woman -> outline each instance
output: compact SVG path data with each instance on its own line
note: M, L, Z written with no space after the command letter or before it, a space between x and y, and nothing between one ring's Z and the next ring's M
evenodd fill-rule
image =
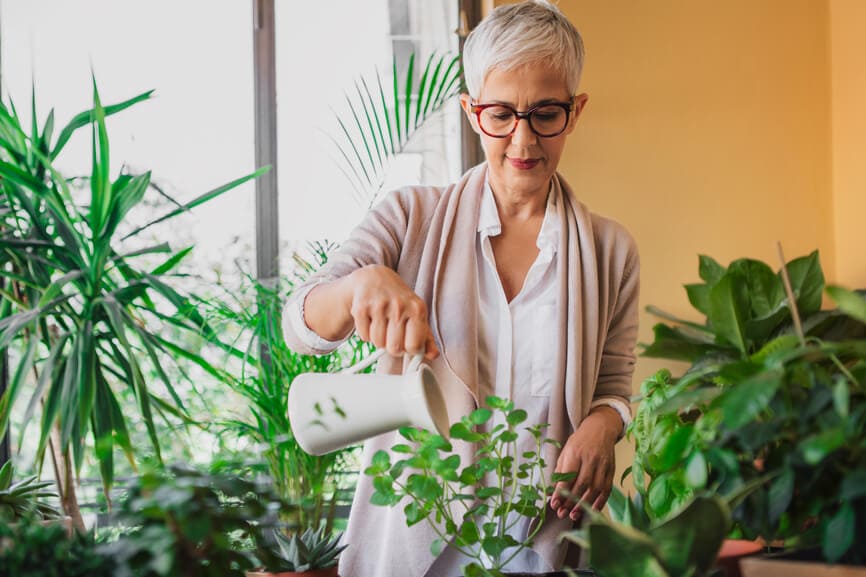
M321 271L295 294L284 315L288 344L300 352L321 354L332 350L353 332L390 353L380 361L379 372L400 373L404 352L423 352L442 385L452 421L473 410L489 393L510 398L535 421L550 423L547 434L562 443L562 450L546 459L559 472L576 472L575 479L557 486L580 500L555 494L550 501L551 513L534 546L507 569L539 572L560 567L565 553L556 537L580 518L579 500L601 510L610 492L614 470L614 446L628 421L637 324L639 263L635 242L619 224L589 212L556 170L565 143L587 101L587 94L576 94L584 55L580 35L554 5L537 0L497 7L467 38L463 57L468 94L461 95L461 105L484 146L486 161L446 188L410 187L394 192L373 209ZM361 476L352 509L340 571L344 577L459 575L460 555L448 548L435 560L428 550L435 535L422 523L407 529L401 509L370 506L371 479ZM398 443L395 433L367 441L362 469L376 450Z

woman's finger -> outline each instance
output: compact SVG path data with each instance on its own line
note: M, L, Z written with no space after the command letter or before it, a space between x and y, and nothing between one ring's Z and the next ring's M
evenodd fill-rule
M426 352L426 346L428 338L432 338L429 327L424 319L412 317L407 320L405 331L404 345L406 351L413 354L417 353Z
M406 328L406 322L404 319L396 318L391 320L387 323L386 342L387 350L389 354L395 356L403 354L405 351L412 350L407 347L405 342Z
M371 342L378 348L385 348L387 345L387 340L386 338L388 326L388 322L386 317L382 315L374 315L371 321L369 330L370 336L369 342Z

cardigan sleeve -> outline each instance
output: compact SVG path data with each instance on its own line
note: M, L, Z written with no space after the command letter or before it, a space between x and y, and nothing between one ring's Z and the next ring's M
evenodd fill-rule
M395 269L398 264L410 214L409 207L411 196L405 189L389 193L385 198L367 213L361 222L350 234L348 240L329 256L326 263L301 284L294 289L284 308L282 326L287 346L296 352L302 354L326 354L345 341L317 341L303 330L307 326L298 324L298 311L302 313L304 304L300 299L305 299L310 290L317 284L328 282L341 278L364 266L378 263Z
M635 241L623 227L617 225L618 229L611 253L612 262L608 264L614 280L608 285L609 299L608 323L593 401L606 398L622 399L628 407L632 393L632 380L636 359L635 349L638 331L639 301L639 276L640 268L638 251Z

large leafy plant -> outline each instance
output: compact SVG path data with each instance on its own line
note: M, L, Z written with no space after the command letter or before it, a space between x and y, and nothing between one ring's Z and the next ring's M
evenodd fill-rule
M396 445L390 450L406 457L392 462L388 451L378 451L364 474L373 476L374 492L370 502L377 505L394 506L405 501L404 512L408 526L427 521L439 537L430 546L435 557L447 543L474 560L462 569L466 577L502 575L501 569L526 548L531 546L546 517L548 508L546 502L555 483L574 476L555 474L549 480L545 474L544 447L557 442L544 437L544 424L519 427L527 418L526 412L504 399L491 396L485 399L489 408L479 408L451 426L450 435L452 439L473 444L475 451L473 462L462 464L459 454L452 454L452 444L441 436L420 429L404 428L399 433L409 442ZM525 540L519 541L508 531L520 521L527 518L535 521ZM530 434L536 444L534 450L518 454L518 434Z
M718 324L689 325L689 330L717 333L718 341L698 343L693 334L672 327L656 328L655 352L694 353L692 365L682 378L674 379L665 370L643 383L643 399L631 431L636 441L636 456L632 470L638 490L646 495L647 512L660 518L704 488L726 493L760 478L767 481L733 511L737 527L745 536L787 540L794 546L819 545L825 558L831 561L864 562L863 554L857 546L866 536L866 378L866 301L860 294L832 286L828 291L840 308L819 312L820 294L804 299L808 313L801 319L789 296L771 308L788 311L785 316L774 313L748 316L754 308L745 306L746 298L730 299L727 294L747 295L750 302L774 303L774 282L763 271L750 278L739 264L722 293L712 293L735 311L724 318L740 320L717 332ZM791 285L801 287L800 296L824 289L816 254L799 261L805 271L798 283L792 274ZM719 335L741 326L743 349L736 345L737 340ZM764 269L757 265L748 265L752 271Z
M106 494L113 481L115 448L119 448L134 466L136 452L128 434L132 407L122 406L117 391L127 387L133 394L138 419L146 427L156 459L161 460L160 443L154 421L158 414L187 419L183 400L163 367L186 345L162 334L159 327L172 326L175 332L207 335L212 331L185 295L172 287L168 277L193 247L173 251L166 242L143 246L126 243L153 224L171 219L261 174L261 170L210 191L131 231L125 220L141 204L150 187L150 173L112 175L106 118L148 98L150 91L113 106L103 106L94 80L93 108L76 115L56 136L53 110L40 128L34 97L30 132L23 127L12 103L0 105L0 275L6 280L0 303L0 350L16 344L20 351L8 388L0 400L0 431L5 431L14 405L18 402L30 375L35 379L23 417L24 428L39 411L37 462L41 464L48 447L54 460L64 510L81 527L73 479L88 453L97 459ZM54 166L74 132L90 127L92 150L90 176L75 179L61 174ZM161 380L161 391L146 377L149 367ZM143 264L145 255L162 258L156 265Z

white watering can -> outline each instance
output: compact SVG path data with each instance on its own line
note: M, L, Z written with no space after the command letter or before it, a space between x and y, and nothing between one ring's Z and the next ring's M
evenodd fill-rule
M289 417L295 438L302 449L311 455L322 455L357 443L374 436L406 426L412 426L436 432L447 438L450 424L445 403L434 373L423 361L423 354L413 355L403 375L379 374L356 374L379 359L387 351L378 350L363 361L338 373L306 373L297 376L291 384L288 402Z

